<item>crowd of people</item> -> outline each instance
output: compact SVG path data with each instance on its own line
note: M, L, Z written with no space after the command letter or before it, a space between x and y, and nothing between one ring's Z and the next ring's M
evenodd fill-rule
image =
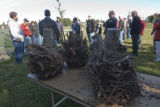
M58 17L57 16L57 21L52 20L50 16L51 16L51 14L49 10L45 10L45 18L38 23L31 21L31 24L27 18L24 19L24 23L20 26L17 22L18 20L17 13L15 12L11 12L10 15L10 19L8 22L9 31L15 48L16 62L17 63L22 63L23 54L24 52L27 56L28 54L28 49L27 47L31 44L37 44L42 45L43 43L43 33L44 29L52 29L53 33L55 46L58 47L58 43L60 38L64 35L63 24L60 19L62 18ZM139 16L138 15L137 11L133 11L128 17L129 18L123 18L119 15L119 21L115 16L115 12L110 10L109 15L109 19L105 22L104 23L100 21L96 22L91 16L88 16L88 20L86 22L86 29L88 40L90 44L94 43L94 36L98 34L101 35L102 33L102 27L104 27L104 33L107 37L107 30L110 28L114 29L118 29L120 32L119 41L120 45L123 45L123 41L127 38L127 39L131 38L132 40L132 45L133 49L132 53L134 56L138 56L138 51L140 47L141 42L141 38L144 33L145 25L145 21ZM156 54L157 58L156 61L160 61L160 33L160 15L157 15L157 19L155 22L153 31L154 37L154 41L156 41L156 46L155 44L156 50ZM83 24L77 17L75 17L71 26L72 32L78 35L83 36L84 25Z

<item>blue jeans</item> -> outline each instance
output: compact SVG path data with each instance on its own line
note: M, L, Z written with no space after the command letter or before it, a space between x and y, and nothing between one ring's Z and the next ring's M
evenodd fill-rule
M91 40L90 44L93 44L95 42L95 38L94 40L93 37L95 33L90 33L90 42Z
M131 38L130 32L130 28L127 28L127 38Z
M58 47L58 41L56 40L54 40L55 46Z
M39 35L39 44L42 45L43 45L43 36Z
M139 56L138 55L139 44L140 42L139 43L140 40L140 35L138 34L134 34L136 35L132 35L132 43L133 53L132 51L133 55Z
M119 40L121 45L123 45L123 39L124 31L120 31L120 35Z
M90 44L91 42L91 33L87 33L88 38L89 42Z
M22 63L24 51L24 43L23 42L19 42L13 41L13 44L15 48L15 53L16 59L16 63Z
M123 40L125 40L125 32L127 31L123 30Z
M142 36L140 35L139 34L138 45L138 49L140 49L141 45L141 40Z
M28 47L31 43L31 37L28 37L28 36L24 38L24 44L25 50L24 51L25 55L28 55L29 53Z
M94 33L87 33L88 39L90 44L91 44L95 41L94 40L92 37L94 36Z
M32 40L32 44L39 44L40 46L40 37L35 35L34 34L31 38Z

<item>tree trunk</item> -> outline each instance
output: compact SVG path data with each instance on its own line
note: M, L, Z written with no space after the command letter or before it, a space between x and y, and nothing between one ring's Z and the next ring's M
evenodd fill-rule
M107 34L104 41L105 42L106 50L107 51L114 51L118 48L119 48L120 43L119 42L120 30L118 29L113 28L109 28L107 31Z

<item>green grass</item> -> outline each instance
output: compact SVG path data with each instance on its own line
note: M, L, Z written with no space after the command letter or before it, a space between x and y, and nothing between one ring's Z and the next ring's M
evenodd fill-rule
M19 65L15 64L15 59L13 56L13 58L0 64L0 107L51 107L50 93L49 90L44 88L33 82L26 77L28 72L27 64L27 60L26 56L24 59L24 63ZM68 100L67 99L64 103L59 106L60 107L82 107L82 106L72 101ZM63 97L61 96L56 94L56 101Z
M15 64L15 59L13 56L11 59L2 63L0 63L0 107L51 107L50 93L49 90L42 87L28 79L26 76L28 72L27 61L28 63L27 57L24 58L24 63L19 65ZM154 62L155 56L155 54L152 43L153 38L150 34L151 30L152 27L147 27L144 34L140 51L139 56L134 59L135 61L137 72L139 72L157 76L160 76L160 63L158 63ZM59 106L60 107L82 107L82 106L70 100L66 100L64 103ZM6 32L6 37L8 41L5 41L5 47L7 48L11 48L13 47L11 42L7 33ZM128 48L128 52L130 53L132 51L131 46L131 39L127 39L129 40L125 40L124 46L125 44ZM63 97L57 94L56 95L56 101ZM86 36L86 32L84 32L85 38Z
M154 61L155 57L155 51L153 47L153 35L151 36L150 34L152 30L150 26L148 29L148 26L145 30L145 32L143 36L142 37L142 42L141 47L139 51L139 56L137 57L135 57L135 61L136 67L137 72L148 74L156 76L159 76L160 78L160 63L158 63ZM131 46L132 48L131 40L130 38L130 40L126 40L124 44L129 48L128 51L129 52L131 52L132 51Z

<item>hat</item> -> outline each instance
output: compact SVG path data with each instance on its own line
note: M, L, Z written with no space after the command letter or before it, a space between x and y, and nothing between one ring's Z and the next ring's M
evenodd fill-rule
M60 17L57 17L57 19L60 19Z
M77 17L73 17L75 18L72 20L77 21L78 20Z
M25 23L26 22L28 22L30 21L26 18L24 18Z
M45 10L45 16L50 16L50 10L46 9L48 10Z
M111 14L115 14L116 13L112 10L108 12Z

